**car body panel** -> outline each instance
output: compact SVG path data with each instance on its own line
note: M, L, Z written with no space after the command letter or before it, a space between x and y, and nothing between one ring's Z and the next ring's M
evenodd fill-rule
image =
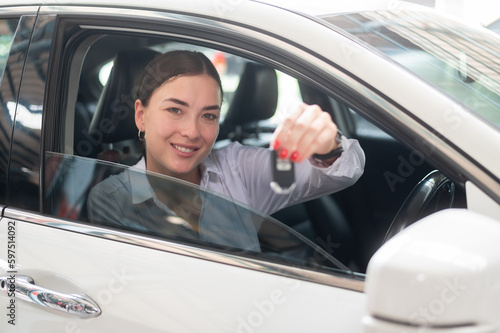
M472 182L466 182L466 189L468 194L467 199L468 209L496 219L500 216L500 206L482 191Z
M26 221L16 220L16 231L18 243L17 271L30 276L43 287L69 293L85 293L97 302L102 310L102 316L90 319L80 319L18 301L18 319L15 329L2 320L6 332L22 329L28 331L35 329L39 332L55 332L80 329L85 332L133 331L144 328L151 332L162 331L189 332L199 331L236 332L260 331L273 332L285 328L292 332L302 332L313 327L316 332L330 332L332 320L340 330L352 332L360 331L364 305L364 294L259 271L226 265L189 255L189 248L185 248L185 255L124 243L116 234L115 241L79 232L65 231L47 226L39 219L30 220L30 215L25 215ZM6 229L8 218L2 218L1 225ZM3 270L12 272L3 260ZM10 298L1 297L3 307ZM309 304L306 310L302 304ZM24 216L21 211L16 216ZM8 233L2 232L3 238Z

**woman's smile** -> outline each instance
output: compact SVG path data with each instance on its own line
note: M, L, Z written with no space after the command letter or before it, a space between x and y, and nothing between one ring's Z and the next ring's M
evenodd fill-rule
M198 150L200 148L192 148L185 146L183 146L176 144L171 143L171 146L177 150L183 153L192 153Z

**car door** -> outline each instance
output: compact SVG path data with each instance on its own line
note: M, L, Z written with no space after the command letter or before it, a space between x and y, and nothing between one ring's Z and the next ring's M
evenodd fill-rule
M238 249L222 249L216 244L185 243L168 237L160 237L135 230L121 230L109 226L93 224L63 208L71 198L59 194L85 194L91 177L116 172L116 166L99 162L92 156L75 156L74 135L79 80L82 72L82 62L89 48L106 34L147 35L156 30L151 38L163 35L195 41L203 37L209 40L218 34L234 37L234 32L224 30L206 19L162 12L121 9L106 7L40 7L26 61L23 78L16 103L17 109L8 171L7 196L1 222L1 278L3 290L0 307L8 313L1 322L2 331L71 332L135 332L141 330L152 332L226 332L289 331L293 332L338 330L351 332L360 331L363 308L362 277L339 269L333 270L318 266L312 269L305 262L289 263L281 257L277 261Z

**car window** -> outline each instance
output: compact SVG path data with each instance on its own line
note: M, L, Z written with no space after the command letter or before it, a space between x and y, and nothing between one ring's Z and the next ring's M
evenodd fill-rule
M2 19L0 22L0 83L3 76L7 60L9 54L18 20L19 19Z
M445 22L442 18L436 18L433 13L368 12L325 17L325 19L351 33L390 57L425 80L461 102L491 123L500 129L500 85L498 84L500 76L500 64L498 56L500 52L500 38L492 32L462 25L458 22L449 21Z
M4 80L4 75L13 40L17 27L19 19L15 18L10 18L8 19L0 19L0 83L3 85L0 91L1 107L3 111L2 116L0 116L2 134L0 140L1 153L0 158L0 204L5 204L5 192L7 181L7 175L9 147L11 130L13 123L15 107L15 103L13 100L15 97L15 92L12 88L12 77L9 77Z
M127 166L76 156L47 152L45 156L45 214L113 228L176 242L204 247L210 249L284 263L309 269L346 272L350 270L325 251L297 232L278 221L221 195L202 189L198 186L170 177Z

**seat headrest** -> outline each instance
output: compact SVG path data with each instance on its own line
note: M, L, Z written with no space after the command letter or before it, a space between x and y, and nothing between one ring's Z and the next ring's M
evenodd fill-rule
M137 129L135 123L134 92L136 81L138 77L146 67L147 64L159 53L149 49L138 49L118 52L114 60L114 64L109 77L98 102L95 113L90 124L90 133L100 133L100 140L104 143L114 143L125 140L136 138L137 134Z
M305 103L311 105L315 104L319 106L322 110L328 112L331 116L333 109L328 96L324 93L309 85L299 81L299 87L304 104Z
M248 62L245 66L244 70L241 76L239 85L236 90L231 104L224 120L224 124L237 125L242 125L271 118L274 114L276 110L278 98L278 88L276 71L272 68L260 64Z

